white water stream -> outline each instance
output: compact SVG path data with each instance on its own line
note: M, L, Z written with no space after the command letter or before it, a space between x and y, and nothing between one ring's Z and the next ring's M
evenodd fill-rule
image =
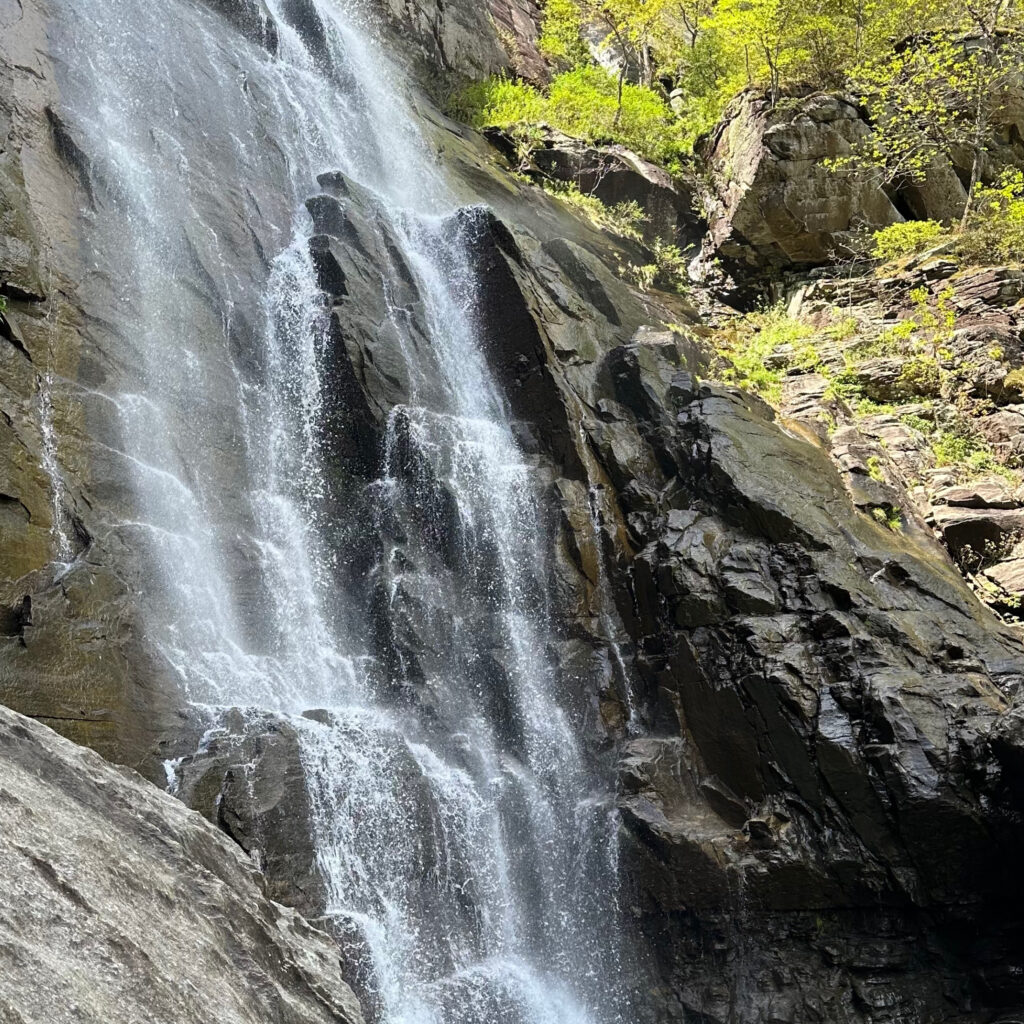
M109 456L131 483L132 511L119 530L148 566L143 604L149 639L177 672L187 695L216 721L220 708L241 707L286 716L300 735L318 859L329 893L325 915L362 955L360 983L373 997L368 1011L387 1024L609 1024L626 1019L619 969L614 813L606 790L581 750L551 656L542 528L528 464L515 440L502 396L484 359L475 314L477 279L465 240L477 214L462 211L419 124L403 68L389 57L371 12L357 0L267 0L280 32L280 53L265 53L202 5L184 0L60 0L55 49L65 57L63 92L107 197L87 218L93 257L126 328L116 381L102 397L116 411L119 437ZM401 518L409 498L399 451L412 452L453 499L471 587L491 635L501 692L491 692L467 666L479 624L452 619L430 688L438 705L432 713L393 700L366 642L365 619L336 591L336 561L323 511L328 482L323 438L325 317L308 248L310 223L304 207L320 173L336 169L369 192L415 280L431 350L404 345L413 392L408 405L392 411L374 492L381 507ZM386 561L377 567L396 594L418 573ZM267 264L241 256L257 233ZM445 398L428 405L415 386L418 380L442 385L422 390ZM380 267L383 290L394 268Z

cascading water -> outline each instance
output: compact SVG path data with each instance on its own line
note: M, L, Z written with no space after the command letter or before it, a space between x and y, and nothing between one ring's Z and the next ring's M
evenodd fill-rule
M583 756L551 657L543 537L528 461L518 447L503 399L482 354L471 240L481 212L459 208L429 145L421 138L402 72L383 52L364 6L344 0L267 0L281 40L274 56L245 40L205 8L186 2L60 0L56 51L66 55L62 91L92 150L93 169L108 198L91 216L88 245L109 270L119 312L129 326L121 359L132 386L100 395L118 417L110 455L133 483L133 513L116 527L146 562L144 608L149 635L215 731L230 706L286 716L297 731L313 812L314 841L328 896L325 915L346 946L370 1011L387 1024L611 1024L626 1013L618 972L614 823L609 795ZM410 397L390 413L372 499L383 537L374 574L389 602L437 588L426 552L438 526L415 512L424 493L443 494L450 505L444 541L468 599L439 617L440 642L429 672L418 677L400 659L383 669L366 643L366 614L339 595L325 499L331 487L323 456L324 362L330 342L303 206L320 173L337 170L371 196L381 228L396 242L402 266L381 266L381 292L400 273L411 274L429 347L403 340ZM228 238L210 208L216 202L234 211ZM266 263L236 255L257 234ZM394 700L395 688L428 692L431 700ZM393 304L390 326L404 337L406 316Z

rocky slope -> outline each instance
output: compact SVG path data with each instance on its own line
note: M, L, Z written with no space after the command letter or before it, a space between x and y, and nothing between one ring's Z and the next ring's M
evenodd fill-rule
M552 654L577 695L576 728L619 785L624 888L640 962L622 983L639 989L642 1021L992 1022L1024 1008L1021 908L1014 872L1024 798L1020 689L1024 658L1017 636L982 606L924 520L911 514L914 485L888 473L912 444L897 443L895 422L848 418L830 434L822 373L786 377L782 419L761 400L717 383L713 334L680 297L634 292L618 269L644 256L633 243L611 240L558 201L510 177L488 144L441 117L423 100L425 126L472 207L455 227L479 271L475 312L544 500L557 602ZM1 320L0 545L0 700L157 779L170 758L175 791L260 862L269 894L316 919L325 911L294 734L281 720L241 716L200 745L204 723L187 720L170 668L155 657L133 615L146 567L112 524L130 505L111 464L109 424L92 393L121 372L113 284L81 261L81 213L114 202L78 128L62 115L56 73L47 56L45 3L25 4L0 41L0 282L10 308ZM402 700L438 706L425 682L438 660L439 615L475 615L473 593L461 585L452 491L404 446L395 473L410 498L406 516L378 522L373 488L389 418L412 390L400 340L380 328L383 312L373 202L351 180L329 173L309 185L310 250L331 317L326 423L340 588L370 611L372 651ZM197 971L183 934L193 926L237 966L221 985L252 988L236 1019L345 1019L356 1012L335 982L323 940L289 915L281 918L301 939L280 936L277 909L256 895L231 846L177 805L12 717L6 742L38 775L14 774L18 806L44 798L69 809L67 830L14 811L47 885L60 880L61 922L109 899L106 880L67 860L72 847L112 849L98 834L109 821L140 867L180 889L182 919L167 925L176 975ZM757 132L726 125L712 143L711 166L734 170L711 217L711 243L723 259L760 271L820 262L854 225L897 219L901 200L818 179L815 162L864 127L845 100L812 97L800 115L762 133L766 113L747 97L735 117L759 120ZM445 70L476 74L531 57L531 5L492 6L499 35L477 4L392 5L415 49ZM687 242L700 227L678 190L619 155L609 176L602 156L572 147L540 157L569 176L592 172L619 196L645 202ZM264 181L263 214L239 225L231 211L251 208L230 183L206 212L239 252L274 247L284 196ZM142 889L133 873L128 914L106 955L125 970L158 958L142 941L164 889ZM995 285L963 283L981 315L996 312L1004 352L1016 354L1020 327L1002 311L1020 299L1010 270ZM442 581L452 596L382 588L367 572L384 544L404 565ZM254 4L208 5L263 46L275 45ZM988 421L1011 448L1018 429L1009 389ZM195 316L216 289L194 238ZM420 298L410 277L394 282L398 300L422 334ZM210 925L189 915L211 890L231 905ZM360 984L359 949L339 933L348 980ZM874 291L861 297L863 324L886 317ZM299 940L322 974L290 972ZM10 886L43 884L13 855ZM500 690L501 668L480 651L481 678ZM899 497L873 490L872 456ZM257 951L281 948L285 967L258 961ZM800 292L808 316L826 290ZM924 505L954 482L934 477ZM6 996L28 1022L42 1011ZM861 449L872 430L889 445ZM217 152L200 172L216 180ZM194 1019L168 1003L168 1020ZM155 814L177 839L152 829ZM889 528L897 504L906 522Z
M0 708L0 884L0 1020L14 1024L63 1024L73 1022L206 1022L213 1018L233 1024L363 1024L357 1001L342 980L337 948L324 934L311 928L296 912L270 901L262 890L263 880L237 846L204 820L127 769L118 769L33 721Z
M781 375L781 413L810 426L830 451L858 508L905 533L933 533L984 600L1011 622L1018 622L1024 583L1020 576L1022 400L1021 382L1021 271L1014 267L960 267L943 255L927 255L853 276L826 274L793 287L788 321L801 338L780 346L766 357Z

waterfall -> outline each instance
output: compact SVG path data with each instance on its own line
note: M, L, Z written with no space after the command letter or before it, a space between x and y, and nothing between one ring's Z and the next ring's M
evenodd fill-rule
M285 716L297 732L313 815L313 839L327 894L325 917L344 946L371 1016L387 1024L606 1024L625 1019L615 867L615 815L609 783L588 763L551 650L544 529L529 460L518 445L503 395L487 365L477 312L480 284L470 253L483 211L461 205L419 123L405 71L388 53L371 8L355 0L266 0L280 39L275 54L244 38L207 8L187 0L58 0L55 36L67 113L85 138L102 197L86 216L86 247L107 283L121 328L116 374L95 389L117 423L107 443L111 465L131 483L130 511L113 526L143 561L141 601L149 638L214 731L228 707ZM381 230L397 242L396 265L380 267L382 295L401 272L412 276L429 345L416 345L399 308L391 308L410 383L408 400L390 411L371 494L382 541L372 573L392 615L400 602L418 602L439 639L429 669L379 664L370 642L366 610L339 592L324 427L327 316L309 250L310 221L304 206L321 173L339 171L371 197ZM437 530L458 572L450 601L432 560ZM443 524L415 513L424 494L446 502Z

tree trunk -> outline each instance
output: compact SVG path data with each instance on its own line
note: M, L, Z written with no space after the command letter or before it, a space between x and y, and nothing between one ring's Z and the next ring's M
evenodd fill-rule
M973 207L974 193L979 180L982 155L982 148L976 144L974 151L970 180L964 209L959 228L959 234L966 230Z

